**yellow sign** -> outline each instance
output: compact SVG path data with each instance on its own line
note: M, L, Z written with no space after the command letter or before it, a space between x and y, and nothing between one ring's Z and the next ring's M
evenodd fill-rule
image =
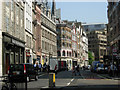
M55 84L55 72L53 75L53 81Z

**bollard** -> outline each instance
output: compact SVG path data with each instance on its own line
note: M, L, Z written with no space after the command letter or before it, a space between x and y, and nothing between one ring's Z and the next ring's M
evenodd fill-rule
M49 73L49 87L51 88L55 87L55 73Z

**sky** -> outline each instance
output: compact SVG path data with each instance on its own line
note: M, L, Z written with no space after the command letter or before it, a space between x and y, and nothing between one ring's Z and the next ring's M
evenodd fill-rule
M92 23L108 23L107 14L107 2L56 2L56 8L61 8L61 19L63 20L67 20L71 21L76 20L79 22L84 22L82 23L86 22L87 24Z

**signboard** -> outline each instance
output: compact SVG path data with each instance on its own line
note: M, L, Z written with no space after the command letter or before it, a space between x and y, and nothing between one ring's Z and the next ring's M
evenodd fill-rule
M28 56L29 58L30 54L30 50L26 50L26 56Z
M12 43L19 46L24 47L25 47L25 44L13 39L12 38Z
M117 53L113 53L114 56L117 56Z
M115 48L111 51L116 52L117 52L117 49Z

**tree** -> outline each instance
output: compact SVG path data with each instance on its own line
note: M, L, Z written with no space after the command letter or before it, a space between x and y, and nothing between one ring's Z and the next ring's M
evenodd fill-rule
M92 55L92 51L91 53L89 50L88 55L89 60L88 61L90 66L94 60L95 62L93 54Z

